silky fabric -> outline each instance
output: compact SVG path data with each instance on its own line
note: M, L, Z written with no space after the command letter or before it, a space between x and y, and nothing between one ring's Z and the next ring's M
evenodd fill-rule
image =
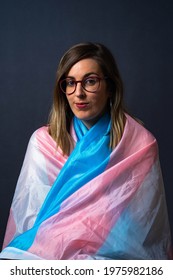
M48 194L40 211L38 214L36 221L33 227L19 236L13 241L8 245L11 247L15 247L23 250L27 250L31 246L40 224L44 221L58 212L60 208L62 202L79 188L86 183L91 180L102 172L103 172L109 160L110 151L109 147L110 129L110 118L108 114L106 114L89 130L85 127L83 123L74 116L74 126L75 130L78 140L75 148L62 169L61 170L56 180Z
M167 259L171 258L171 243L169 225L162 178L159 161L157 143L153 135L131 117L126 114L126 124L121 141L112 152L109 147L111 125L109 115L105 115L89 131L80 120L74 118L71 128L71 134L76 144L74 149L69 157L64 156L60 148L56 149L56 144L48 133L47 127L43 127L36 131L31 138L16 189L11 209L4 242L4 249L0 255L2 258L25 259Z

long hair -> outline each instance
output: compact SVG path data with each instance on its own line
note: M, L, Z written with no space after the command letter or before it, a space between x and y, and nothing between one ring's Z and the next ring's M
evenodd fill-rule
M123 84L119 72L117 65L113 56L109 49L102 44L88 42L90 43L82 43L75 45L68 50L64 55L60 61L57 71L55 87L54 91L53 104L49 119L49 132L58 145L62 150L64 154L69 155L71 150L73 146L73 141L70 135L70 126L73 114L67 100L66 95L62 93L61 88L60 90L59 82L66 77L72 66L82 59L92 58L98 63L101 68L103 75L107 77L106 81L108 90L111 94L110 99L111 126L110 139L110 147L113 149L118 144L121 139L124 130L125 122L125 111L123 103Z

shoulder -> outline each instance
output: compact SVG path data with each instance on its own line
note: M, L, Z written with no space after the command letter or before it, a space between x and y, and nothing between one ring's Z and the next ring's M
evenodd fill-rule
M47 126L43 126L37 129L31 134L30 141L35 140L35 139L37 136L45 138L48 133L48 127Z
M149 150L150 146L153 151L154 149L156 153L158 149L157 145L157 141L153 134L141 124L133 118L127 114L126 115L126 122L123 135L122 137L120 146L122 146L127 150L131 151L133 153L142 149L148 148Z
M36 130L35 131L33 134L34 136L44 138L46 138L51 135L49 135L48 126L43 126L41 127Z
M125 127L124 134L126 134L130 136L134 139L139 140L137 139L142 140L143 144L145 143L146 144L150 142L156 141L156 140L153 134L141 124L136 120L132 117L130 115L126 114L126 123Z
M34 131L30 138L30 143L39 145L42 144L47 143L54 147L56 147L56 143L53 139L49 133L48 128L48 126L43 126Z

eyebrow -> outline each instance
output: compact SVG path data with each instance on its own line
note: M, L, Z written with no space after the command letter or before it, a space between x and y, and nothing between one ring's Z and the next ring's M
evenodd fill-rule
M95 72L88 72L90 73L86 73L83 77L82 79L90 76L91 75L99 76L99 74ZM72 76L68 76L65 78L71 78L76 79Z

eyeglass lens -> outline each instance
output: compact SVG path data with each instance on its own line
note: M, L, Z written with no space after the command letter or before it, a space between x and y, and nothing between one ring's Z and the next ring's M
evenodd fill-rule
M62 91L67 94L71 94L75 92L77 84L77 83L81 83L83 89L89 92L94 92L98 90L100 82L100 78L98 77L87 77L80 81L76 81L76 80L71 78L67 78L61 81L60 86Z

